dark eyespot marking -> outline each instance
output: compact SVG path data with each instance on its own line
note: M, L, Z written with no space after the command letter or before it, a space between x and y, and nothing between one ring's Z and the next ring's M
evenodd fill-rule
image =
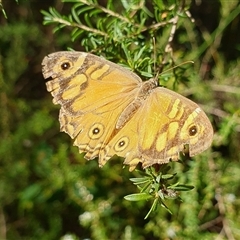
M61 68L62 70L66 70L70 68L71 64L69 62L65 62L61 64Z
M197 126L195 125L194 125L190 127L189 130L189 135L191 136L195 136L198 132Z
M114 147L115 151L120 152L126 149L126 148L129 144L129 138L127 137L122 137L115 145Z
M118 143L118 147L122 147L127 143L123 140Z
M99 133L100 131L100 129L96 127L96 129L95 127L92 131L92 134L95 135Z
M94 140L98 139L103 135L104 131L104 126L100 123L95 123L90 129L88 134L89 138Z

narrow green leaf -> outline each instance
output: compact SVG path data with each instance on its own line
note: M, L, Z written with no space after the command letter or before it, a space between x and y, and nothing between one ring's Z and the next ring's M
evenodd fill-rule
M124 199L128 200L129 201L137 201L148 200L152 198L152 196L146 193L138 193L136 194L131 194L124 197Z
M141 178L130 178L130 181L134 182L132 183L140 184L145 183L151 180L150 179L149 177L143 177Z
M175 174L166 174L162 175L162 178L165 179L171 179L175 177L176 176L176 172Z
M156 210L158 203L159 199L158 201L158 198L155 198L151 207L149 211L145 217L143 218L146 219L147 219L150 214L154 211Z
M189 185L182 185L180 184L176 186L170 186L167 188L172 189L178 191L189 191L195 188L193 187L195 186Z

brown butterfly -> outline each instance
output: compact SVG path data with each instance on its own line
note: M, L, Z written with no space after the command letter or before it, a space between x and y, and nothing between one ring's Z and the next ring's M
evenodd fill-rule
M134 73L118 65L89 53L79 52L56 52L45 57L42 63L43 67L43 75L45 79L52 78L46 84L53 97L53 103L61 105L59 118L61 130L69 134L74 139L74 145L79 146L79 153L86 152L85 158L89 160L98 157L100 166L104 165L115 154L125 158L124 164L130 165L130 170L134 169L138 163L142 163L143 168L156 164L168 163L170 160L177 161L180 154L188 144L189 155L193 156L205 150L211 145L213 137L213 128L207 116L196 103L168 89L158 86L157 79L153 78L144 82Z

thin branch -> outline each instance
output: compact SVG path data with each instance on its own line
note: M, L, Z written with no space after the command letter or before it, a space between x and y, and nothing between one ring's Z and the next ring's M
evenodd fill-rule
M81 0L79 1L89 6L92 6L93 7L101 10L109 15L119 19L127 23L131 23L131 21L127 18L123 17L122 15L118 14L117 13L110 10L99 5L95 4L93 4L85 0Z
M217 204L218 206L219 211L222 216L223 229L228 240L235 240L235 239L232 233L231 229L229 225L229 223L226 217L225 218L226 213L226 209L224 203L224 201L222 195L222 191L220 187L219 186L216 190L216 198L218 202Z
M235 87L227 85L211 84L211 88L215 91L220 92L225 92L229 93L240 94L240 89L239 87Z
M108 37L108 33L107 35L106 33L93 28L91 28L85 25L71 22L60 18L53 17L51 20L61 24L67 25L65 26L77 27L81 29L86 30L86 31L95 33L103 36Z
M217 225L217 224L222 222L222 216L220 216L216 217L216 218L205 223L199 226L199 230L201 231L206 230L216 225Z

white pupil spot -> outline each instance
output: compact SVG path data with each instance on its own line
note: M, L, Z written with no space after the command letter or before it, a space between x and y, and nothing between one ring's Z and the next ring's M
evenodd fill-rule
M98 128L94 128L92 132L94 135L99 133L100 131L100 129Z
M125 145L125 141L120 141L118 145L120 146L118 147L121 147Z
M189 132L190 137L191 136L195 136L197 133L197 128L194 124L194 126L190 127Z
M61 65L62 70L68 70L66 69L70 68L70 63L68 62L66 62Z

